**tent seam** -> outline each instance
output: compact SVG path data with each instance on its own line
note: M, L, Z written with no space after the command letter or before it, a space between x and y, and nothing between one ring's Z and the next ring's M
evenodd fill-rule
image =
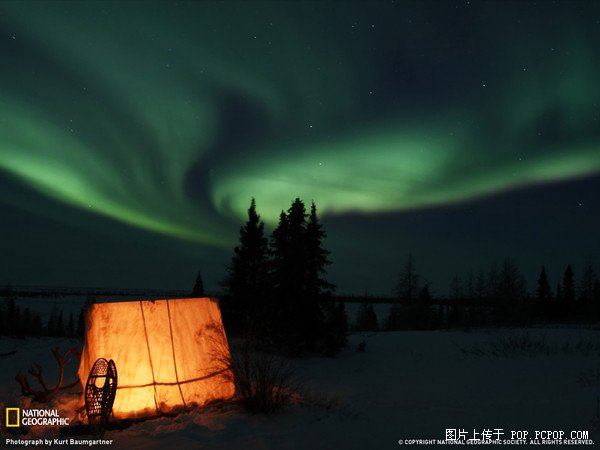
M169 301L167 298L166 305L167 303L167 308L169 323L170 334L172 351L173 361L175 373L176 381L184 407L187 407L187 405L182 392L181 385L179 380L176 360L174 344L172 327Z
M156 383L153 364L150 349L146 322L143 308L142 301L140 301L140 307L143 321L145 337L149 360L152 375L152 379L153 383L152 384L154 391L154 399L156 411L158 413L160 412L157 400Z

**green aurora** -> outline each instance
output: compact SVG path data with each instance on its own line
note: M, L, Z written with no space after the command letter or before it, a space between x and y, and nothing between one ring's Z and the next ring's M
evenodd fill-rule
M581 13L566 3L556 5L505 3L353 3L63 2L15 2L0 2L2 70L0 74L0 169L33 190L51 199L153 232L223 248L236 241L230 226L243 220L251 197L256 196L263 219L272 224L294 197L316 201L322 215L395 212L464 201L512 189L600 173L600 131L599 126L600 76L598 4ZM2 192L0 201L26 208L18 199Z

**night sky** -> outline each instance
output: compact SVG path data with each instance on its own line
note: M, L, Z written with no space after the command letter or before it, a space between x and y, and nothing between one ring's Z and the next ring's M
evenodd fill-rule
M434 294L444 294L454 273L465 275L510 256L517 261L532 288L543 263L554 286L569 262L577 275L587 257L600 264L600 2L340 2L7 2L0 2L0 281L20 285L84 286L191 289L197 270L202 270L207 290L217 291L252 196L269 230L295 197L315 201L326 230L333 263L328 273L340 293L391 294L398 272L410 251Z

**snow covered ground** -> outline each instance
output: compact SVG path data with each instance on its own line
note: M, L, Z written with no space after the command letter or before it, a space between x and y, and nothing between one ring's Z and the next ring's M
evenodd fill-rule
M382 449L399 447L398 440L423 439L444 439L446 429L464 429L473 438L473 431L503 429L501 439L510 439L510 431L528 431L531 438L535 430L563 430L567 439L574 430L588 431L590 439L600 443L600 435L596 417L600 390L600 331L588 328L483 329L466 331L402 331L350 335L348 348L336 358L306 358L293 360L306 402L289 405L282 412L269 416L248 415L236 403L224 403L170 417L144 421L121 431L108 431L103 438L114 440L107 448L130 449ZM49 350L56 345L65 348L74 343L68 340L48 339L0 339L0 400L5 407L18 406L21 400L13 374L39 360L51 375L56 370ZM65 414L77 404L73 398L66 396L58 402ZM17 435L22 439L41 435L32 427L27 435ZM358 342L367 342L365 353L357 351ZM66 379L74 375L76 368L73 364ZM6 428L2 427L2 444L7 436ZM46 431L46 435L56 435L54 431Z

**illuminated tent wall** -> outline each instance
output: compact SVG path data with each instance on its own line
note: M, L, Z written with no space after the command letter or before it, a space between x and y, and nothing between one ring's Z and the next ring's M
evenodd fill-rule
M113 407L114 417L119 418L167 412L175 408L193 405L203 405L213 400L232 398L234 387L230 377L226 376L223 361L229 359L230 354L217 300L209 298L195 298L148 301L132 301L93 304L89 312L85 340L78 374L84 388L91 368L96 360L101 357L115 360L118 376L118 387Z

